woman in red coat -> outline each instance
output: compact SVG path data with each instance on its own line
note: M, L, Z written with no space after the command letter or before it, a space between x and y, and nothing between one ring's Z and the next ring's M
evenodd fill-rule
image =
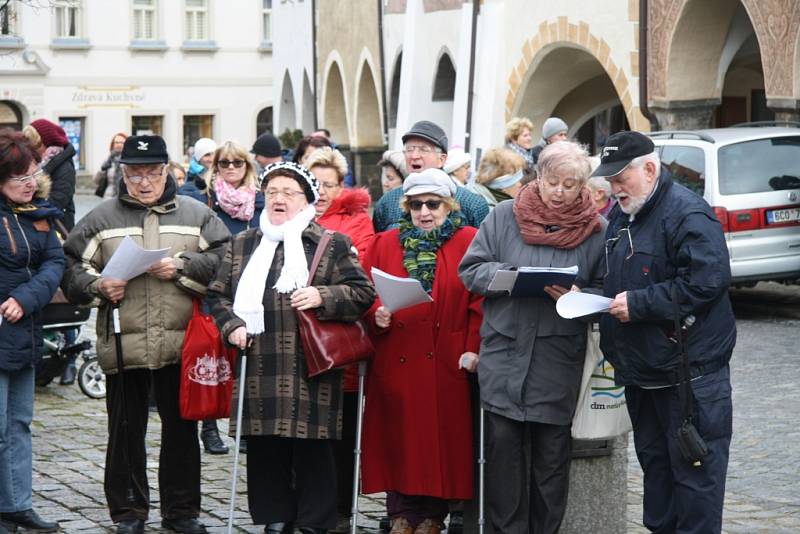
M328 147L322 147L313 151L304 163L320 183L319 200L316 205L317 217L315 221L325 228L345 234L350 237L361 261L374 234L374 228L368 213L370 198L368 191L364 188L345 189L343 184L348 168L346 159L339 151ZM348 531L352 505L353 467L356 431L358 391L358 375L356 365L345 370L344 383L342 438L334 443L337 471L337 510L338 514L337 531Z
M405 213L399 228L378 234L363 259L367 274L373 266L393 275L418 279L434 301L391 313L377 299L370 312L370 323L374 328L375 357L370 366L367 385L363 451L363 489L364 493L387 492L387 507L392 523L392 534L438 534L448 513L447 500L468 500L473 492L472 433L469 384L465 370L474 371L480 342L481 298L467 291L458 276L458 266L476 232L474 228L463 226L452 180L438 168L410 174L403 185L405 195L402 204Z

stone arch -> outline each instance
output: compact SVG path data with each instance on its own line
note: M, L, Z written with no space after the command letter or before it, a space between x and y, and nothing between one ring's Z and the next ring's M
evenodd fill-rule
M399 97L401 76L403 56L403 52L401 48L397 53L390 81L388 101L388 116L389 128L396 128L397 116L399 101Z
M304 68L303 77L302 110L302 128L305 134L310 134L315 128L315 118L314 116L316 103L309 79L308 73Z
M272 105L265 105L260 107L256 117L256 137L268 132L274 134L274 110Z
M453 101L455 97L456 73L455 65L450 52L446 47L443 47L439 54L436 64L436 70L433 77L432 98L433 101Z
M603 84L603 94L593 95L595 103L586 103L584 110L575 110L573 120L577 120L600 100L608 100L614 95L621 105L630 128L645 131L649 130L649 123L633 103L632 91L636 88L629 81L624 69L611 58L610 47L606 41L592 34L586 22L572 23L565 17L559 17L558 22L543 22L539 27L538 33L523 43L520 61L512 70L508 79L509 88L505 102L505 116L507 120L516 115L524 108L525 100L536 74L542 68L554 71L549 75L573 77L573 85L568 88L559 87L561 98L551 97L549 102L539 102L535 107L535 113L526 112L534 122L535 128L540 129L543 121L558 108L559 102L574 91L578 91L593 79L596 86L604 79L609 83ZM590 69L581 73L581 67ZM552 61L560 56L562 61ZM567 117L562 117L572 126ZM555 86L552 79L548 83Z
M279 122L276 128L282 131L288 129L293 130L297 127L294 93L293 86L288 69L284 74L281 92L280 101Z
M376 83L375 72L371 57L366 47L362 52L356 76L357 84L355 88L354 129L354 140L353 145L359 147L382 147L384 144L381 111L380 91Z
M21 130L27 119L27 111L21 103L11 100L0 100L0 128L9 127L16 130Z
M319 126L328 129L331 133L331 137L339 144L349 146L351 142L348 119L349 115L346 92L341 59L334 50L326 61L322 100L322 122Z

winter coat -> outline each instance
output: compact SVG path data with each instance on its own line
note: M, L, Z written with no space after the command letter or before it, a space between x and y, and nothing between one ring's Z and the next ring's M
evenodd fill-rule
M290 294L279 294L273 288L284 262L284 248L281 242L277 247L266 280L264 298L265 332L255 338L248 350L246 374L248 380L242 417L242 434L317 439L340 439L342 418L342 371L331 371L309 379L294 309L290 305ZM374 299L375 292L351 248L350 238L335 232L327 251L322 257L312 282L321 294L323 305L315 310L320 321L334 320L352 322L358 319L368 310ZM223 337L226 341L232 331L246 323L233 313L233 302L241 276L262 237L261 229L251 229L236 235L227 247L221 265L209 287L207 302ZM323 231L322 227L312 222L302 233L307 263L311 263ZM236 429L237 407L235 402L232 406L230 431L233 436ZM240 385L237 379L232 398L237 399Z
M557 314L554 301L550 297L512 298L503 293L490 293L488 287L497 270L527 266L552 267L578 266L579 272L575 283L579 288L601 287L604 272L603 231L594 233L572 250L542 245L528 245L523 240L513 212L513 201L504 201L499 204L486 219L460 265L460 276L469 290L486 297L483 303L484 319L481 331L482 339L478 372L482 404L487 410L517 421L530 421L556 425L569 425L576 406L585 354L587 326L583 321L563 319Z
M688 350L693 376L708 374L725 366L730 360L736 339L735 321L728 294L731 277L729 256L722 228L708 204L699 196L672 180L667 172L663 172L651 197L631 222L617 205L611 212L606 238L616 240L608 244L608 275L605 279L604 294L612 298L625 291L631 322L623 323L608 314L603 314L600 324L601 334L601 348L607 359L614 365L617 383L627 385L665 385L677 383L677 369L680 357L677 345L669 339L674 333L672 287L677 287L681 319L693 314L695 322L688 331ZM629 228L633 251L629 244L626 227Z
M410 495L422 495L450 499L468 499L472 497L473 470L471 404L467 372L458 366L460 356L465 352L478 352L480 343L479 330L482 318L479 295L468 292L458 277L458 266L476 232L475 228L465 227L457 231L437 252L435 277L431 294L433 301L395 312L389 329L377 330L373 313L381 304L379 300L374 304L368 319L374 328L375 356L369 367L364 424L363 461L363 493L394 491ZM408 277L403 261L403 250L399 238L399 230L395 229L377 235L367 252L364 263L367 273L374 266L392 275Z
M213 209L217 216L221 219L232 235L235 235L249 228L254 228L259 226L259 217L265 205L264 195L261 191L257 191L255 199L255 209L253 217L248 221L234 218L222 209L216 199L216 194L212 191L208 192L203 178L196 175L190 175L194 178L187 178L186 182L178 189L178 194L191 197L208 206Z
M13 324L4 318L0 318L0 371L15 371L31 365L42 353L42 310L50 301L57 289L64 270L64 257L61 244L56 234L54 219L62 216L61 210L52 206L38 194L32 203L32 209L23 210L11 204L4 196L0 194L0 216L2 227L0 231L0 304L12 296L23 309L25 315Z
M120 302L120 321L125 369L156 369L179 362L185 330L192 313L192 297L202 297L219 263L224 246L230 235L226 228L208 207L190 198L176 196L174 179L168 177L167 187L160 200L151 206L145 206L129 195L124 183L120 184L119 198L105 200L79 221L64 244L68 268L61 286L70 302L99 306L97 318L97 352L100 364L105 373L117 373L115 341L111 319L112 304L98 290L101 273L124 238L128 236L145 249L169 248L168 255L176 258L180 270L174 280L162 280L148 274L139 275L127 283L124 297Z
M95 195L101 198L113 198L117 196L118 192L118 185L122 180L122 169L119 161L122 153L113 150L92 179L96 187Z
M68 230L72 229L75 223L75 208L73 198L75 194L76 182L76 174L73 159L76 152L72 144L67 144L61 152L45 163L42 169L50 176L52 187L49 197L50 203L62 210L64 215L62 221Z

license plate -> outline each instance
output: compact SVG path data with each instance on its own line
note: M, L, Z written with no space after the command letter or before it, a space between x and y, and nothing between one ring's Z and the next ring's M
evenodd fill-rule
M767 211L767 224L777 224L798 221L800 221L800 208L790 208L788 209L784 209Z

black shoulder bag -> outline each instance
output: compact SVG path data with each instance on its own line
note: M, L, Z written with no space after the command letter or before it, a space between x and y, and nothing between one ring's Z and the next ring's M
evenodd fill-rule
M682 457L696 468L702 467L702 462L708 451L708 447L693 423L694 410L692 385L686 337L687 330L695 321L694 316L690 315L681 324L678 298L676 285L673 284L671 293L673 303L675 339L681 354L681 361L679 367L679 377L678 390L683 420L677 432L677 441Z

